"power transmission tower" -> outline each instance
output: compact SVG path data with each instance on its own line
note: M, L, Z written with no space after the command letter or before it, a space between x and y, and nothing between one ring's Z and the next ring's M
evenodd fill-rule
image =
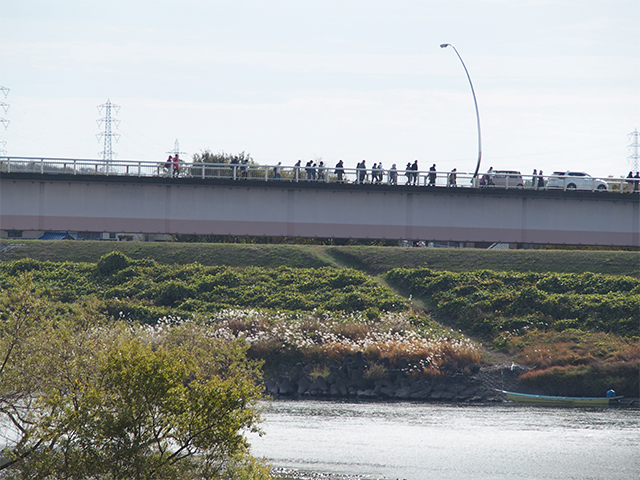
M632 144L628 146L628 147L631 152L631 156L627 157L628 161L632 164L632 170L637 173L638 171L639 161L640 157L639 152L640 145L639 144L639 136L640 134L636 128L632 133L628 134L628 139L632 140Z
M120 107L111 103L109 98L106 103L97 107L100 115L104 109L105 115L103 118L97 120L98 126L105 125L105 131L95 135L99 141L104 138L104 148L102 152L99 152L106 164L107 168L110 161L112 161L114 155L117 155L112 150L112 138L115 138L116 143L120 137L120 134L114 133L112 131L112 124L119 125L120 121L112 117L112 110L114 110L116 114L119 112Z
M10 92L10 89L0 85L0 92L3 96L5 100ZM7 151L3 149L6 144L6 140L0 140L0 155L6 155ZM9 120L3 117L0 117L0 124L2 124L5 130L6 130L10 122ZM5 114L6 114L10 105L0 100L0 108L2 108Z
M179 155L187 155L187 153L186 152L182 152L180 151L179 142L177 138L174 143L174 149L171 151L165 152L174 156Z

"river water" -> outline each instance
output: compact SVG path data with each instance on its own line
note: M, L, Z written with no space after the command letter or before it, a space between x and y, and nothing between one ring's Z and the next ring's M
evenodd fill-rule
M279 401L266 404L262 428L266 435L249 437L255 457L267 457L273 466L303 472L315 472L317 477L354 477L362 479L457 480L529 479L533 480L640 479L640 410L628 408L562 408L534 407L511 404L485 405L466 405L423 403L363 403L313 400Z

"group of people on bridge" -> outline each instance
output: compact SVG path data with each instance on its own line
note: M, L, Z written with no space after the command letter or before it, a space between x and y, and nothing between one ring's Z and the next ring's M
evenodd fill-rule
M284 168L280 162L267 170L263 167L250 163L248 159L240 160L233 159L229 164L232 170L232 179L246 179L255 177L255 173L250 174L250 170L255 168L262 169L265 179L281 180L283 175L296 181L317 182L348 183L343 160L339 160L332 171L322 160L317 161L309 160L303 165L302 160L298 160L293 167L286 167L291 173L284 173ZM421 175L418 165L418 160L407 163L404 170L399 171L395 162L388 170L384 169L382 162L375 162L371 168L367 168L366 161L362 160L355 166L355 184L384 184L386 175L386 185L398 185L398 178L401 173L406 179L405 185L418 186ZM424 175L424 185L428 187L435 187L439 175L442 186L457 188L458 169L454 168L449 172L437 174L435 162ZM182 169L187 176L191 176L191 169L181 161L177 153L169 156L164 164L164 168L167 176L179 177ZM539 189L546 189L546 184L543 171L534 169L531 178L530 188ZM640 173L629 172L626 178L628 192L639 192L640 180ZM481 188L495 186L493 166L488 171L479 177L478 183ZM519 172L509 172L520 176Z
M634 177L633 171L630 171L626 178L627 178L627 183L629 187L629 192L632 193L638 191L640 183L640 171L637 171Z
M180 172L180 164L179 156L176 152L175 156L169 155L165 163L164 167L166 171L167 175L170 175L174 177L178 177Z
M340 158L333 171L335 178L328 178L332 170L321 160L317 162L310 160L303 166L302 160L298 160L293 167L293 177L296 181L301 180L311 182L322 182L330 180L334 183L345 183L346 179L344 163ZM371 169L367 168L366 161L363 160L357 164L355 171L355 184L382 184L386 173L388 185L397 185L399 172L395 162L388 171L383 168L382 162L374 163ZM232 170L232 179L248 179L248 170L254 166L249 164L248 159L238 160L234 158L229 164ZM401 172L406 178L406 185L412 185L417 186L419 178L418 159L413 162L407 163L405 171ZM169 156L164 165L167 174L176 177L180 176L181 168L179 157L175 154ZM268 177L275 180L282 180L282 170L281 161L276 166L270 167ZM436 186L437 173L435 163L430 167L427 177L426 186ZM457 171L455 167L447 176L446 187L457 187Z
M389 170L385 171L382 162L374 163L370 170L366 165L366 160L363 160L356 165L356 184L382 184L384 180L384 174L387 173L387 184L392 185L398 185L398 170L395 162ZM321 160L318 164L310 159L302 168L302 161L298 160L294 166L296 178L302 178L302 172L306 181L324 181L328 169ZM406 178L406 185L418 185L418 159L412 163L408 162L404 174ZM338 183L344 183L344 165L343 160L339 160L335 167L334 172ZM430 168L427 177L427 186L435 186L437 177L436 164L433 164ZM457 169L455 168L447 174L447 187L457 187Z

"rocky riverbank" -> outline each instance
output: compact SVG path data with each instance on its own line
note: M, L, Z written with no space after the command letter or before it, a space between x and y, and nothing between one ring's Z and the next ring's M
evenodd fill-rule
M275 398L321 397L338 398L360 398L364 399L441 401L474 403L497 402L505 401L505 397L498 390L512 390L534 394L519 384L518 377L526 370L516 365L501 365L488 367L472 366L463 372L429 378L419 375L407 368L387 368L383 370L377 369L374 376L368 361L360 353L347 358L343 363L335 363L328 368L328 375L311 375L316 366L299 364L292 366L281 364L275 374L265 380L265 392Z

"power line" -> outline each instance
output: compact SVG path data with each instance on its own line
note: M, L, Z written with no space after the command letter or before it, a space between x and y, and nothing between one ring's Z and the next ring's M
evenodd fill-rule
M150 138L145 132L138 129L124 118L120 121L125 124L126 130L122 135L123 139L127 139L127 144L129 145L133 144L136 148L132 148L132 152L144 158L148 157L150 154L152 158L155 158L155 152L162 148L161 144L155 139ZM130 131L134 134L129 136Z
M115 124L116 129L120 122L119 120L112 118L112 109L115 110L116 115L119 111L120 107L117 105L111 103L109 98L105 104L97 106L100 115L104 109L106 115L102 118L97 120L98 126L105 125L105 131L95 135L99 141L104 138L104 148L102 152L99 152L105 162L110 162L115 154L112 150L112 138L115 138L116 143L120 137L120 134L114 133L112 131L112 124Z

